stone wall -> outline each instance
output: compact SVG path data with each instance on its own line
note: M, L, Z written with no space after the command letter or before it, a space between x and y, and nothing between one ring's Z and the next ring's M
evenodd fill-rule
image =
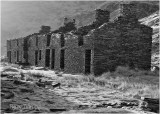
M134 22L134 25L133 23L129 21L125 22L125 20L121 19L119 20L116 21L118 22L104 24L103 26L98 29L95 30L94 35L95 46L94 61L94 68L95 74L100 74L104 72L110 71L114 71L116 67L121 65L124 66L128 66L131 68L138 68L147 70L150 69L151 65L151 55L152 35L152 30L151 28L144 25L140 25L138 22Z
M96 10L97 12L95 20L92 24L81 27L76 30L75 25L74 26L75 21L71 22L65 23L65 25L54 31L44 34L36 33L28 36L24 38L7 41L7 48L9 60L10 60L10 53L11 55L11 62L13 63L21 61L22 62L27 62L31 65L39 66L48 67L55 70L61 70L65 72L72 73L86 73L86 65L91 67L89 72L98 75L108 71L114 71L116 67L121 65L125 66L129 66L131 68L150 69L151 61L151 56L152 34L152 29L144 25L139 24L137 19L133 16L135 12L131 16L127 9L131 7L124 5L123 9L125 14L119 17L113 22L109 22L109 11ZM91 52L91 56L88 60L90 62L86 62L86 50L90 50L87 52ZM63 49L64 53L64 61L61 53ZM62 68L60 64L64 62L64 68ZM19 59L17 59L17 51L19 54ZM68 26L71 24L73 26ZM16 44L18 40L18 45Z
M7 53L10 52L11 56L10 54L10 58L7 58L11 60L10 61L11 63L15 63L19 61L24 61L23 56L23 38L17 38L19 39L9 40L7 42Z
M85 63L85 50L88 49L93 50L93 41L91 37L85 36L85 38L83 38L83 45L79 46L78 44L79 44L78 36L71 33L68 33L64 34L64 38L65 42L63 47L61 47L61 39L62 33L51 33L53 34L48 33L50 34L40 35L41 34L30 35L30 37L23 38L19 39L19 46L17 46L17 39L9 41L7 41L7 47L8 51L11 51L11 62L13 63L20 62L24 62L25 64L26 60L24 54L26 50L28 62L31 65L37 66L41 66L46 67L45 63L46 61L46 49L49 49L50 51L50 57L49 68L53 69L52 68L53 64L52 62L53 60L51 59L54 59L54 70L63 71L70 73L85 73L84 65ZM64 61L65 66L64 69L61 69L60 66L60 54L61 50L65 50L65 54ZM51 35L50 44L51 45L47 46L47 35ZM18 52L16 51L23 52L19 54L19 61L17 61L17 55L15 55L13 54ZM55 57L52 57L52 52L53 48L55 51ZM38 53L37 58L37 65L36 62L36 58L35 54L37 50ZM10 48L9 42L11 42L11 46ZM26 44L24 46L24 43L28 43ZM40 52L41 50L41 54L40 56ZM24 47L27 46L27 48ZM25 42L23 41L26 40Z

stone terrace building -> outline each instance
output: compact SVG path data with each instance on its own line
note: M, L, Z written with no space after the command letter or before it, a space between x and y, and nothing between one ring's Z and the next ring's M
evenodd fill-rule
M75 20L67 22L67 18L65 18L64 26L54 31L44 34L36 33L23 38L16 39L7 41L7 49L8 61L11 63L21 62L24 63L29 63L30 65L41 66L47 67L56 70L61 70L68 73L84 73L86 74L91 73L96 75L100 75L104 72L110 71L114 71L117 66L123 65L128 66L131 68L150 69L151 65L151 60L152 30L149 26L141 25L136 17L135 4L122 4L120 14L114 21L110 21L110 12L101 10L100 9L96 10L95 21L89 25L84 26L77 29L75 27Z

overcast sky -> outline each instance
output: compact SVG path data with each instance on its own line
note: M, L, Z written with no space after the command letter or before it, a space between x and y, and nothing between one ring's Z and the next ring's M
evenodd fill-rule
M61 25L63 20L62 20L64 16L69 15L73 15L86 11L94 10L101 2L91 1L87 2L87 1L41 1L2 1L1 4L1 53L3 56L6 52L6 40L11 39L22 37L39 31L41 25L47 25L51 26L52 30L53 30L57 28Z

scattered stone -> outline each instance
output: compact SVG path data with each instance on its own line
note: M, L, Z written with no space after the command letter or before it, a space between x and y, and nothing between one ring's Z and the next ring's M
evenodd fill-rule
M44 81L45 85L52 85L53 81L45 81L45 83Z
M7 77L8 75L9 74L1 73L1 77Z
M96 105L97 108L102 107L104 107L104 105Z
M57 76L62 77L63 76L63 72L58 72Z
M26 80L26 78L24 77L26 77L22 72L21 75L21 80Z
M45 87L45 84L44 83L36 82L36 85L40 87Z
M19 74L15 75L14 74L13 79L21 79L21 75Z
M9 68L6 68L2 71L5 72L19 72L19 70L15 68L11 67L7 67Z
M151 112L155 112L158 113L159 111L159 99L148 98L144 98L142 103L140 104L141 106L140 107L145 110L145 109L149 109Z
M14 111L10 108L6 108L8 109L5 109L5 113L12 113Z
M108 106L107 108L112 108L112 106Z
M55 74L59 74L59 72L57 71L55 71Z
M45 101L50 104L54 104L55 102L49 100Z
M35 67L34 70L43 70L47 71L49 69L42 67Z
M122 108L122 105L114 105L116 106L112 106L112 108Z
M2 88L12 89L16 89L16 87L10 86L5 86Z
M54 85L53 86L52 84L53 88L59 87L59 89L61 85L62 84L58 83Z
M12 75L8 75L7 78L13 79L14 76Z
M66 111L66 109L64 108L61 108L57 109L50 109L51 112L55 112L62 111Z
M79 105L78 108L83 109L85 109L89 107L89 105Z
M6 99L10 99L14 97L14 93L12 91L6 90L2 90L1 93L1 97Z
M24 93L25 92L29 93L27 92L32 93L35 91L33 89L27 88L20 88L20 91Z
M14 82L13 83L17 85L21 85L26 83L19 80L14 80Z
M141 96L140 96L137 94L132 97L136 99L141 99Z
M28 97L23 98L29 100L31 99Z

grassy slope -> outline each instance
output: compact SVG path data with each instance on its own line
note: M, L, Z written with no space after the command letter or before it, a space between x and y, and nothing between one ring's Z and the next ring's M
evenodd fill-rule
M109 72L105 73L100 76L96 77L92 75L88 75L88 76L80 74L80 75L62 74L62 77L57 77L54 73L54 77L53 74L53 73L45 71L34 72L28 71L24 73L26 73L33 77L37 76L42 78L47 76L48 77L55 80L57 82L61 82L62 84L62 86L74 88L80 87L81 88L86 88L90 87L95 88L109 88L115 90L121 91L125 96L129 97L133 97L137 95L142 96L140 97L145 97L158 98L159 94L159 76L158 72L144 71L140 70L134 71L136 70L131 70L127 67L118 67L116 71L111 73ZM51 76L48 75L52 74L51 75Z
M158 66L159 62L159 16L160 18L159 13L158 11L146 17L139 20L141 23L149 26L153 28L152 43L152 65L155 66L155 65Z
M94 77L93 75L88 76L66 77L65 78L62 82L67 84L69 85L73 85L78 86L82 84L92 85L96 85L96 86L109 88L121 91L127 96L129 97L133 97L137 95L144 97L158 98L159 94L159 80L158 73L154 72L146 71L133 71L126 67L118 67L116 71L112 73L109 72L102 75L98 77Z

